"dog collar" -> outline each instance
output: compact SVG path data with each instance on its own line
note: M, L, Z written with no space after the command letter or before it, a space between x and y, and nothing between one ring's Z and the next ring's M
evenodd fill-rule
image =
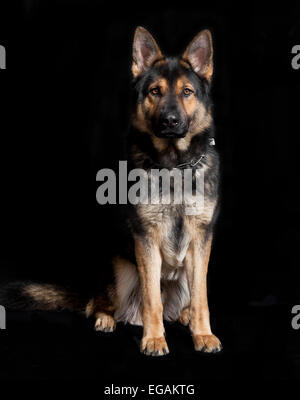
M205 158L205 154L202 154L199 159L194 162L190 162L179 164L176 166L174 167L179 169L183 168L187 167L187 166L192 168L196 166Z
M172 168L179 169L183 169L187 167L192 168L193 168L199 164L204 160L206 156L205 154L201 154L199 158L195 161L186 162L186 163L179 164ZM209 143L207 143L211 146L214 146L215 144L215 139L213 138L209 138ZM165 168L164 166L153 162L156 166L157 167L161 169Z
M192 168L196 166L204 160L205 156L205 154L202 154L199 159L198 159L195 161L179 164L176 166L174 167L180 169L182 168L189 167L191 167ZM214 138L210 138L209 141L209 145L214 146L215 144L215 140Z

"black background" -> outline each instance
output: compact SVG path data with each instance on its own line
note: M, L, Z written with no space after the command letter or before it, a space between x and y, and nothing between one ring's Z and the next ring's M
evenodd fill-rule
M7 330L1 331L0 351L2 362L1 378L17 379L92 378L102 382L135 381L198 381L200 377L223 379L249 376L256 378L291 378L300 376L300 356L299 333L291 328L291 306L300 302L298 273L299 211L298 179L300 70L292 70L292 46L300 43L300 11L294 7L284 10L239 9L229 3L225 7L214 3L195 5L190 3L174 5L151 3L143 6L92 1L53 1L23 0L18 10L0 9L0 42L7 50L7 70L0 71L1 119L1 263L0 280L26 279L69 284L85 292L96 288L106 274L108 254L116 239L117 221L112 222L113 207L100 206L95 202L96 172L103 167L111 168L119 157L120 138L127 128L130 94L130 62L132 38L136 26L141 25L150 30L166 54L179 54L200 29L209 28L213 32L215 52L215 71L212 90L215 107L216 145L222 159L222 205L209 272L209 299L215 332L224 342L223 354L209 356L195 355L188 331L176 324L166 326L171 355L154 361L139 354L138 343L141 333L138 328L120 326L112 337L92 332L92 322L68 313L8 313Z

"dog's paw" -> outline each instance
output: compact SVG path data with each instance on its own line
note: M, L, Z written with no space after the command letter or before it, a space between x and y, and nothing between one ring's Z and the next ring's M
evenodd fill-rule
M222 350L222 346L220 341L215 335L211 334L209 335L193 335L193 339L196 352L197 351L201 351L207 353L216 353L221 351Z
M107 314L103 313L98 313L96 318L95 327L94 327L96 331L108 332L112 332L114 331L116 327L116 323L113 317Z
M187 326L189 324L190 320L190 312L189 307L183 309L179 318L178 321L185 326Z
M164 336L157 338L153 338L145 337L142 339L141 346L141 352L144 354L152 356L160 356L165 355L169 353L169 350Z

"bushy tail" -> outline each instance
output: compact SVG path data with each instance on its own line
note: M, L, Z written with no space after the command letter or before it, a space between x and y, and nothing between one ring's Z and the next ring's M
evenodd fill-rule
M1 285L0 290L0 304L8 309L17 310L60 310L83 311L86 303L86 301L77 294L70 290L51 284L44 284L29 282L21 282L17 281Z

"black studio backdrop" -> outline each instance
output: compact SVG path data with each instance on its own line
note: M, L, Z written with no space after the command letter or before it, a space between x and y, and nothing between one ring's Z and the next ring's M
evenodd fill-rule
M1 255L0 281L26 279L66 284L86 292L94 290L106 277L109 254L114 246L118 221L114 219L113 207L96 204L96 172L103 167L112 168L120 158L121 138L127 128L129 119L131 46L135 26L142 25L152 33L166 54L178 54L202 28L212 29L215 51L215 72L212 87L216 128L216 146L221 156L222 167L221 208L209 272L209 301L225 340L224 355L217 359L217 377L232 377L245 358L250 369L259 353L261 367L255 373L260 377L298 377L300 352L296 335L291 328L291 306L300 301L298 274L299 211L298 178L300 72L291 67L291 48L300 42L300 11L295 8L258 13L215 4L158 5L149 3L142 9L129 3L121 6L98 1L43 1L25 0L19 2L19 10L1 10L0 43L7 49L7 70L0 71L1 109ZM56 369L36 370L30 357L25 369L15 370L13 364L26 344L20 343L18 356L10 349L5 353L10 367L2 376L12 378L34 378L86 376L83 371ZM121 327L115 339L99 338L95 345L102 349L100 341L119 349L125 339L129 344L128 364L133 364L139 356L130 328ZM121 361L115 355L108 369L111 381L127 376L126 356ZM180 328L171 326L171 343L180 347ZM187 368L184 373L172 375L173 379L196 379L191 370ZM57 342L76 333L71 330L59 333L53 328ZM62 347L58 352L68 366L71 349ZM5 332L8 350L15 345L13 334L8 328ZM88 349L83 349L78 357L93 365L97 360L87 356ZM185 346L182 353L171 356L170 369L185 355ZM52 315L39 321L51 328L52 319L62 328ZM279 337L286 343L277 355L275 343ZM10 316L12 327L19 327L17 317ZM192 342L186 357L193 363ZM43 357L37 357L36 365L43 365ZM143 367L148 368L150 363L142 358ZM212 360L206 361L211 369L215 368ZM165 372L160 379L172 376ZM40 326L34 319L34 330ZM157 364L160 374L163 366ZM55 355L50 362L56 364ZM30 320L25 326L30 330Z

